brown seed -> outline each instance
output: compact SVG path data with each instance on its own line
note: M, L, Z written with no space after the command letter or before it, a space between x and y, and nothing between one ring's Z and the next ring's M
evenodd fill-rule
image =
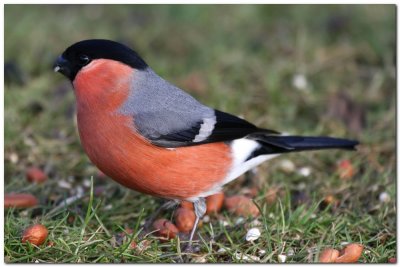
M44 243L48 235L48 231L46 227L40 224L36 224L27 228L23 233L22 238L22 243L24 243L28 242L37 246L39 246Z
M191 231L193 228L195 221L196 217L194 211L186 208L180 207L182 208L178 208L175 212L175 220L176 226L179 230L181 232L187 233Z
M184 208L191 209L189 210L194 210L193 203L188 201L181 201L180 206Z
M319 257L319 262L324 263L333 263L337 259L339 255L339 251L335 249L330 248L326 248L326 249L322 251Z
M18 193L14 193L10 194L6 194L4 197L4 207L7 208L13 207L16 208L27 208L36 206L39 202L37 198L31 194L26 193L22 193L16 194Z
M232 212L239 216L251 216L255 217L259 215L259 211L257 207L250 198L243 196L231 196L233 197L229 197L225 198L224 204L228 211Z
M47 180L48 177L47 176L42 170L36 167L30 167L26 172L26 177L29 182L40 183L41 183Z
M132 249L136 249L138 245L137 244L135 241L133 241L131 242L129 247Z
M125 227L125 230L126 234L131 235L133 233L133 229L129 228L130 227Z
M350 160L341 160L338 164L337 170L341 179L345 180L349 180L353 177L355 173L355 169Z
M354 263L358 261L358 260L361 256L363 249L363 245L355 243L347 245L344 249L343 248L340 252L340 256L334 261L337 263Z
M332 203L336 202L336 199L333 195L329 194L331 195L327 195L324 199L324 204L325 202L328 206L328 204L332 204Z
M206 214L218 213L219 212L223 205L224 199L224 194L223 192L219 192L219 193L212 195L208 196L206 199L207 209Z
M169 220L165 219L162 218L155 221L154 220L153 226L154 230L158 230L154 233L157 235L162 238L167 240L175 238L179 231L175 225L171 222Z

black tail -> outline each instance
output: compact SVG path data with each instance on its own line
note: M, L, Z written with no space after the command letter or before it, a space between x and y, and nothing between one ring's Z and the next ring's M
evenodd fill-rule
M259 134L261 135L256 135L249 137L260 142L263 146L257 154L266 154L292 152L303 151L308 150L331 149L342 149L355 150L355 146L360 142L351 140L337 138L327 137L317 137L295 136L283 136L263 135Z

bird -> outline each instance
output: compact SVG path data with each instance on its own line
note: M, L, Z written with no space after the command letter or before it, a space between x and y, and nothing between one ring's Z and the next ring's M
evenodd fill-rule
M57 59L53 67L55 72L61 73L71 81L76 100L77 126L82 147L91 161L104 173L120 184L136 191L176 202L188 201L193 203L196 219L190 235L187 250L192 249L192 240L199 221L206 212L206 197L221 191L224 185L234 180L263 162L282 154L301 151L327 149L340 149L355 150L359 141L322 136L305 136L282 134L277 131L258 127L252 123L236 116L204 105L189 94L161 77L131 48L118 42L104 39L90 39L77 42L68 47Z

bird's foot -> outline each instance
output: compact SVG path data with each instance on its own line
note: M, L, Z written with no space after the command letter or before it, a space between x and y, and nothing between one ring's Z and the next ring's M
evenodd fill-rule
M188 256L190 256L192 254L196 254L200 252L201 248L199 245L195 245L192 243L190 243L185 246L184 247L182 251L182 254L184 254Z
M190 242L190 244L186 245L183 251L181 252L190 254L192 253L195 253L195 251L193 246Z
M184 247L181 251L181 253L173 258L173 261L177 263L190 263L194 255L195 254L199 252L200 252L200 246L195 245L191 244L188 244L184 246Z

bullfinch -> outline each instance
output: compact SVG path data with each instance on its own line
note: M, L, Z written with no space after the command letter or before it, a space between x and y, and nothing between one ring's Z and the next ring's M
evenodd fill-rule
M344 139L325 137L293 136L283 135L276 131L260 128L245 120L202 104L190 95L157 75L135 51L124 45L110 40L93 39L78 42L67 48L57 60L54 66L54 71L62 73L72 82L76 98L78 131L83 148L92 162L103 172L117 182L131 189L147 194L171 200L180 201L185 200L193 203L196 216L195 224L191 232L189 242L189 248L199 220L206 212L205 197L220 192L223 186L263 162L284 153L323 149L354 149L358 142Z

